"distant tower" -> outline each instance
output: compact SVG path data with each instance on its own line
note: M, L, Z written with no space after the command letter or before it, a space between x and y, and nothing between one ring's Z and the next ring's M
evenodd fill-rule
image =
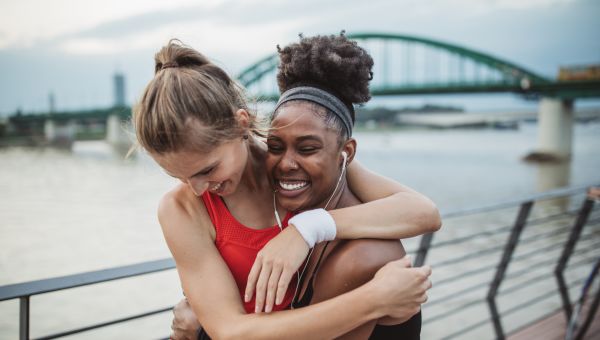
M116 73L114 76L114 81L115 99L114 106L117 107L122 107L126 105L125 98L125 77L124 75L120 73Z
M56 112L55 101L55 96L53 92L50 92L48 96L49 106L49 113L53 113Z

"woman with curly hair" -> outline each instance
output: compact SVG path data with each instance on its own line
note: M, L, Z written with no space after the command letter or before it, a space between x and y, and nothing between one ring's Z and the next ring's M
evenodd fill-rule
M348 173L350 189L366 204L328 211L321 208L296 214L276 204L265 162L271 153L261 139L254 116L248 110L239 87L221 70L196 51L172 42L156 55L156 76L146 89L134 113L134 121L139 142L167 173L183 182L162 198L158 214L165 238L174 258L186 297L206 333L215 338L331 338L340 336L364 324L385 318L408 319L418 311L429 285L429 268L407 268L407 261L394 261L381 268L370 281L354 290L308 307L274 313L269 312L287 309L299 293L297 288L300 274L295 275L309 251L315 244L336 239L376 238L395 239L417 235L439 229L439 215L431 201L419 194L396 183L371 173L358 166L349 166ZM339 205L340 185L346 166L340 154L329 163L345 166L335 187L319 176L301 178L273 177L278 198L300 198L304 203L313 200L320 192L329 190L330 201L338 197L336 205L342 207L354 204ZM354 156L351 150L345 150L347 160ZM300 169L300 158L291 166ZM311 207L331 207L315 204ZM306 157L312 151L304 150Z
M366 103L370 98L369 83L372 78L373 61L370 55L343 34L339 36L319 36L302 39L279 50L280 64L277 79L281 96L272 116L271 127L267 141L268 153L266 161L269 174L274 184L278 203L288 210L296 212L321 207L337 209L358 205L363 202L348 187L344 172L346 166L356 155L357 143L352 137L352 129L355 118L354 106ZM320 302L356 288L368 281L378 269L390 261L403 257L406 253L398 240L338 240L323 242L314 247L315 257L308 261L308 271L301 283L301 293L291 306L298 307ZM405 323L388 318L372 321L344 335L344 339L402 339L407 340L420 338L421 316L419 312ZM314 185L307 191L290 193L280 184L299 181L301 186L307 177L312 184L321 178L321 186ZM341 167L334 161L344 155Z

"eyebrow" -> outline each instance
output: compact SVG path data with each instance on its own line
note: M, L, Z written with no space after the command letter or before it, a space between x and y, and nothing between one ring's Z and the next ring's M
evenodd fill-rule
M204 175L202 174L208 171L212 168L216 167L219 163L220 162L216 161L215 162L206 167L189 177L191 178L200 175ZM166 170L163 169L165 173L171 177L178 179L180 178L178 177L173 175Z
M301 142L307 140L313 140L317 141L322 142L322 138L320 136L316 135L303 135L298 137L297 136L296 140ZM275 136L272 135L267 138L267 140L282 140L282 138L278 136L275 135Z
M320 136L316 135L305 135L297 138L298 141L310 140L314 140L320 142L322 142L322 138Z
M192 175L190 178L193 177L200 175L204 175L204 173L205 173L212 169L216 167L219 163L220 162L216 161L215 162L207 166L201 170Z

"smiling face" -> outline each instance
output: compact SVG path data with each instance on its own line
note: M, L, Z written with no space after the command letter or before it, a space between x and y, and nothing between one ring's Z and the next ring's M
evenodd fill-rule
M216 147L209 152L199 152L196 150L185 149L161 154L151 154L154 160L171 176L180 179L183 183L188 184L195 195L200 196L207 190L215 194L222 196L226 196L235 192L241 180L245 169L248 156L248 149L246 143L243 138L237 138L233 140L225 142Z
M338 142L339 132L325 124L323 114L314 111L321 108L311 103L300 101L296 101L282 106L273 120L267 141L268 151L266 162L267 170L274 187L277 191L276 197L281 206L290 211L297 211L324 206L331 195L341 172L342 150Z

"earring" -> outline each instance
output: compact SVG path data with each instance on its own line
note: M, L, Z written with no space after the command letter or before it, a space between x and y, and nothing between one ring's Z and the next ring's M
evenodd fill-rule
M248 134L245 134L243 137L244 140L248 140L249 137Z

